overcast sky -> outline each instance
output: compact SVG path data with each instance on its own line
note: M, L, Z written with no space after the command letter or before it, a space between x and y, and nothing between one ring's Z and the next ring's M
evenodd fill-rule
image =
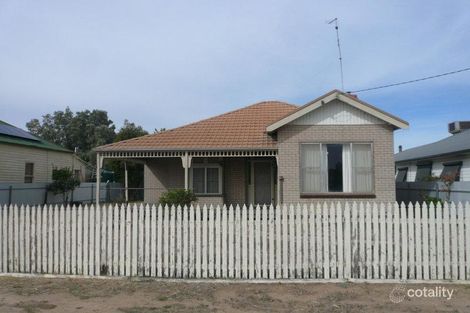
M345 90L353 90L436 74L470 66L470 1L323 1L216 1L38 1L0 0L0 119L24 128L27 121L69 106L74 111L96 108L106 110L118 128L126 118L150 131L156 128L172 128L264 100L275 99L301 105L334 88L341 89L335 31L326 21L338 16L343 54ZM358 94L360 98L410 122L410 129L395 132L395 146L402 145L407 148L447 137L447 123L456 120L470 120L470 71L430 81Z

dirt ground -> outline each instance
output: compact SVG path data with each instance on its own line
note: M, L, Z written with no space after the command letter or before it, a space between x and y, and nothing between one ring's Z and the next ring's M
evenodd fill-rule
M310 312L314 313L327 312L339 313L346 312L461 312L470 312L470 285L454 285L408 284L403 286L390 284L342 283L327 283L288 284L272 283L268 284L226 283L192 283L176 282L88 279L52 278L29 277L25 278L0 277L0 312L52 313L81 312L156 313L185 312ZM395 287L403 287L398 294L398 300L403 299L403 288L417 290L425 288L432 289L445 287L454 290L451 299L423 297L419 298L406 296L401 303L391 302L390 294Z

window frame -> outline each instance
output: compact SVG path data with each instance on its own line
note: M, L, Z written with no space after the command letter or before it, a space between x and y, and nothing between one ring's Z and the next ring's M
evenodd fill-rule
M462 161L455 161L451 162L448 162L442 163L443 167L440 175L439 176L441 180L446 166L458 166L458 171L456 177L459 178L454 180L455 182L459 182L461 177L461 171L463 163Z
M195 191L195 195L200 196L221 196L223 193L223 168L220 164L214 163L195 163L191 165L189 173L189 187L192 191L193 189L193 169L196 168L204 168L204 193L196 193ZM218 170L218 192L216 193L208 193L207 190L207 169L209 168L217 168Z
M299 185L300 198L375 198L375 165L374 142L370 141L322 141L320 142L300 142L299 145L299 159L298 157L299 165L298 167L299 171L298 179ZM351 148L351 175L353 175L353 171L352 166L353 162L352 147L355 143L356 144L370 145L371 149L371 154L372 170L371 174L372 184L372 188L371 192L343 192L331 192L327 191L315 192L304 192L302 185L302 145L320 145L320 151L322 151L322 145L336 144L340 144L344 145L349 144ZM328 186L328 175L326 175L326 182L326 186ZM321 162L323 162L323 158L321 158ZM319 167L323 168L323 164ZM322 176L325 176L323 173ZM343 184L344 187L344 181Z
M429 175L421 178L432 177L433 173L433 162L424 162L422 163L417 163L416 166L416 172L414 182L426 182L426 180L420 178L420 180L418 180L418 172L420 168L429 167Z
M33 183L34 181L34 162L25 162L24 175L24 183ZM28 165L31 165L32 169L31 170L31 174L29 174L27 173L27 169Z
M395 182L407 182L408 177L408 173L409 169L408 167L399 167L401 168L397 168L395 178ZM402 181L398 181L396 180L400 171L404 171L403 170L407 171L405 173L404 180Z

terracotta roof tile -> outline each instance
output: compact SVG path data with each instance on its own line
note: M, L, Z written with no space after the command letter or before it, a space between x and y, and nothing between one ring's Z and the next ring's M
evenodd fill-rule
M240 109L177 128L158 133L118 142L98 147L96 151L125 151L148 150L171 150L192 149L196 150L205 149L267 149L276 147L276 142L266 132L266 127L278 120L282 117L296 110L299 107L287 103L276 101L265 101Z

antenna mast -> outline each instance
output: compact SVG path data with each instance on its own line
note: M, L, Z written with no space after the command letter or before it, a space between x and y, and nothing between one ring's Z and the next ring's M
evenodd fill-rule
M340 42L339 33L338 22L338 18L335 18L328 22L328 24L330 24L334 23L336 32L337 42L337 43L339 54L340 72L341 76L341 85L343 92L344 90L344 84L343 71L342 56Z

